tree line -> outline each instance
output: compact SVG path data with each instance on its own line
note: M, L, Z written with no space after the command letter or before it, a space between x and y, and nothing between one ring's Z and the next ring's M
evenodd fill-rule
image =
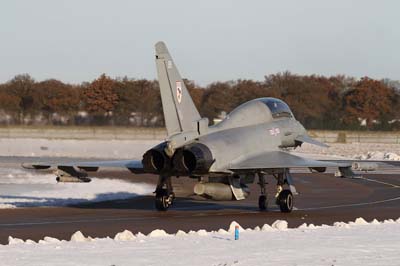
M297 118L306 128L315 129L384 130L398 130L400 126L400 116L397 111L400 106L400 95L397 82L385 80L378 80L366 77L359 79L342 75L328 77L316 75L299 75L288 72L266 75L264 81L258 81L243 79L221 82L215 82L203 87L190 80L184 81L201 115L212 121L220 116L222 112L229 112L238 105L252 99L260 97L277 97L288 103ZM123 78L111 78L104 74L91 82L84 82L80 84L70 84L54 79L36 81L27 74L21 74L0 85L0 123L8 125L107 125L163 127L164 123L158 82L154 80Z

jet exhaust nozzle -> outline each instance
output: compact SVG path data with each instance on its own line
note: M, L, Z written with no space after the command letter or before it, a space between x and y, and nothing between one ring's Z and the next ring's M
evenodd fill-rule
M186 147L182 149L177 150L173 158L173 164L177 171L182 173L193 174L203 174L207 173L214 161L212 154L210 150L206 145L200 143L196 143Z
M170 159L166 154L164 150L165 150L166 145L167 144L163 143L147 151L143 156L142 162L145 172L155 173L159 173L169 168L170 163Z

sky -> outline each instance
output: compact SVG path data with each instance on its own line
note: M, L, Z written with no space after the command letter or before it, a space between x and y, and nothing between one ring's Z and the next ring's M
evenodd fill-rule
M400 1L337 0L333 1L308 0L298 1L283 1L255 0L249 1L221 0L183 1L175 0L161 1L149 0L143 1L65 0L1 0L0 8L0 82L8 81L17 74L28 73L37 80L53 78L72 83L92 80L104 73L112 77L155 78L154 45L159 40L165 41L183 77L196 81L199 85L206 85L214 81L224 81L234 79L248 79L263 80L265 75L288 70L294 73L330 75L342 74L359 77L400 79Z

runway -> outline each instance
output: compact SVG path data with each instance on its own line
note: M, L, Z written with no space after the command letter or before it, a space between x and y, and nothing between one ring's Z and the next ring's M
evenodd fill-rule
M175 233L178 229L186 231L204 229L209 231L221 228L227 228L232 221L237 221L244 227L251 227L260 226L266 223L270 224L279 219L288 221L290 227L295 227L303 223L312 223L316 225L327 224L332 224L337 221L348 222L362 216L365 220L379 219L396 219L400 217L400 178L393 174L367 174L361 179L345 179L335 177L331 174L309 173L295 173L294 177L299 194L295 199L295 206L296 210L289 214L281 213L273 202L275 183L271 178L268 186L269 198L269 210L265 212L259 212L257 205L260 188L256 185L251 185L252 193L248 199L241 201L219 202L205 200L193 195L193 186L196 181L188 178L173 179L177 197L176 202L167 212L157 212L154 208L154 199L152 195L123 200L111 201L64 207L37 207L0 210L0 243L6 244L8 236L26 239L38 240L47 235L61 239L69 239L71 234L79 230L85 234L94 237L114 236L118 232L128 229L134 232L148 233L155 229L163 229L170 233ZM127 171L107 171L94 174L99 177L104 176L129 180L133 182L146 182L155 184L157 177L153 175L134 176Z

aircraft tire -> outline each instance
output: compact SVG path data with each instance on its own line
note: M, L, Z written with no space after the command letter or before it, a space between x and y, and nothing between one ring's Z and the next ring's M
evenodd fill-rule
M266 195L260 195L259 198L258 205L260 210L263 211L267 210L268 203Z
M279 195L277 201L280 208L281 212L288 213L292 211L293 207L293 195L290 190L283 190Z
M158 211L165 211L169 208L170 204L169 201L169 197L166 189L164 189L160 191L156 194L155 201L155 206Z

